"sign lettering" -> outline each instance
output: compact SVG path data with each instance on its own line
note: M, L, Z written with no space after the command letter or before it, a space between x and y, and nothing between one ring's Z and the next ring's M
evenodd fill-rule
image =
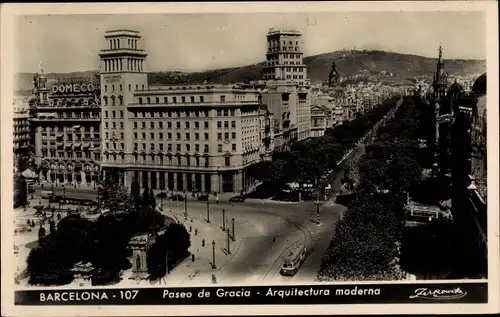
M92 92L95 90L95 86L91 83L85 84L80 84L74 83L76 84L56 84L52 86L52 93L79 93Z

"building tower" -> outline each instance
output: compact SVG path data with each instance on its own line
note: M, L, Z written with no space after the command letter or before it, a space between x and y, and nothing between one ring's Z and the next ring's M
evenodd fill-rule
M446 94L446 90L448 85L447 81L447 77L444 71L444 62L442 58L442 46L440 46L439 49L439 56L438 61L436 67L436 73L435 73L433 82L434 94L435 99L438 100L444 98Z
M147 52L141 48L141 36L138 31L128 30L112 30L105 33L106 48L100 51L101 88L102 108L101 138L102 166L103 176L106 177L106 173L112 170L118 174L120 182L127 184L125 180L125 167L131 159L131 143L126 141L130 139L131 131L127 124L128 115L127 110L127 105L133 102L133 91L148 90L146 66Z
M307 77L307 66L303 63L302 34L296 30L283 30L271 28L267 35L267 41L268 49L266 55L266 63L263 69L263 79L273 79L277 80L282 79L291 80L302 85L305 84Z

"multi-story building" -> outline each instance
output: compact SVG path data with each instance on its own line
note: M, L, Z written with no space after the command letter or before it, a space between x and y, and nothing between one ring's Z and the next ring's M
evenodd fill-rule
M160 189L184 192L242 192L254 183L254 178L249 171L252 165L267 157L272 149L274 123L271 119L273 115L262 103L258 89L247 89L238 85L215 85L211 84L170 86L149 86L145 67L147 54L141 47L141 37L138 32L126 30L105 32L107 48L101 51L102 129L102 164L104 175L112 169L119 173L121 182L128 186L135 178L143 188Z
M94 184L98 181L100 169L100 103L99 98L100 92L98 78L75 78L56 81L50 88L47 84L47 79L43 72L34 76L34 84L33 95L30 101L30 114L31 138L35 147L35 162L40 168L40 174L41 181L49 181L58 184L71 184L75 185L85 183L89 185Z
M24 155L28 153L30 146L30 137L29 116L29 112L28 103L23 99L16 99L13 103L14 110L13 113L13 152L15 156Z
M267 81L263 95L263 103L268 105L274 114L275 124L275 141L278 148L284 146L296 140L299 141L310 137L310 82L307 76L307 66L303 63L302 36L298 30L292 30L276 29L272 28L267 35L267 40L268 48L266 56L266 63L262 71L263 79Z
M332 123L331 120L332 116L332 112L327 106L323 105L311 105L311 137L318 137L323 136L327 128L331 127Z

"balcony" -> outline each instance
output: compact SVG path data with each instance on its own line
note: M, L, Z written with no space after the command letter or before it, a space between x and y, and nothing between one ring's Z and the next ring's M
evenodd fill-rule
M32 118L31 120L35 122L46 122L48 121L59 122L99 122L102 120L99 118L72 118L54 117L41 117L37 118Z

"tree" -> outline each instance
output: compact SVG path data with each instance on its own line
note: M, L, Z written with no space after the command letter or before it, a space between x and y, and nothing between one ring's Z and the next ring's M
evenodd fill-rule
M150 206L150 199L149 194L149 190L147 187L143 189L142 200L142 201L145 207L146 206Z
M140 200L141 197L140 192L140 187L139 182L135 179L134 179L131 185L131 197L135 200Z
M154 189L150 189L149 196L149 204L154 210L156 207L156 201L153 190Z
M130 197L127 188L118 182L118 175L115 173L109 173L105 179L101 183L98 188L98 193L103 208L109 210L113 214L119 211L128 210L130 206L129 207Z
M167 273L167 269L166 265L168 261L169 270L173 268L175 264L189 255L190 240L190 236L184 226L176 223L171 223L167 228L165 234L157 236L155 243L150 248L148 252L148 271L152 278L159 278L163 276Z

